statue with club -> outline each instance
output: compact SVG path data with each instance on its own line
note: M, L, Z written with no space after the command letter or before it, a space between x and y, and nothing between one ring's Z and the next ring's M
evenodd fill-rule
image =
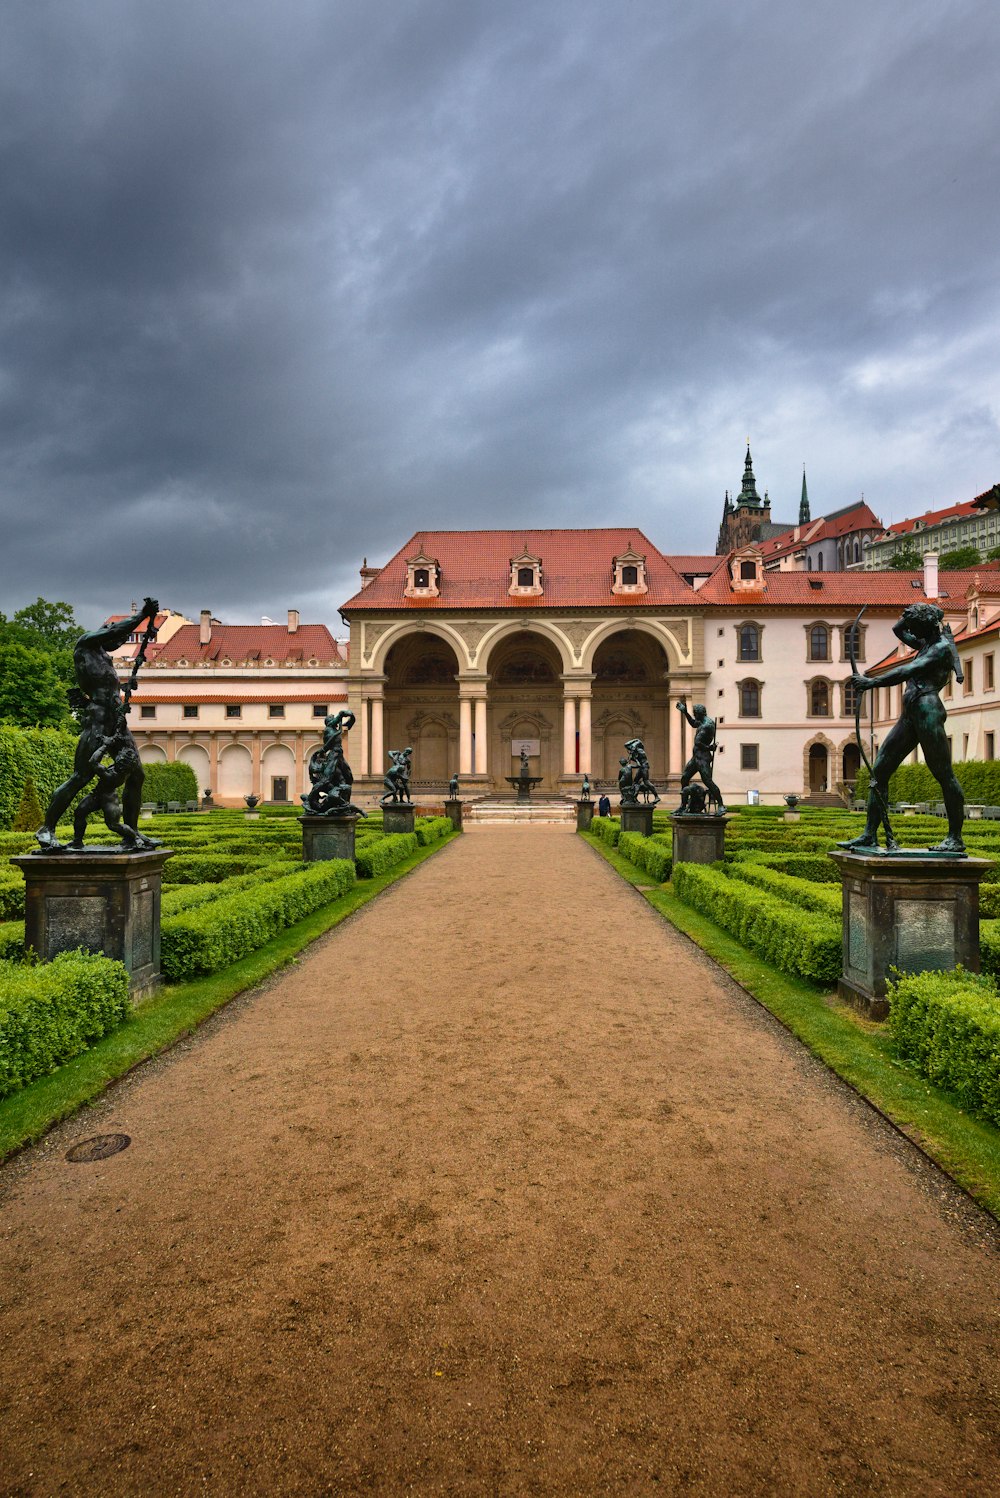
M685 699L681 699L676 705L694 731L694 740L691 754L681 776L681 804L679 809L680 813L692 813L694 809L688 789L696 775L700 778L706 790L709 806L715 805L715 814L722 815L726 812L721 793L713 777L716 748L716 723L708 714L704 704L696 704L692 712L688 712Z
M346 709L325 718L323 744L311 755L308 766L311 788L300 796L307 814L328 816L367 815L361 808L352 804L353 774L344 754L343 735L355 725L355 714Z
M379 802L383 807L387 804L411 804L410 789L411 761L413 752L412 747L407 747L402 750L388 750L390 764L384 780L385 792Z
M36 837L43 851L60 851L65 846L58 841L56 826L73 801L96 778L99 784L81 802L74 817L73 849L82 849L87 819L95 810L102 809L108 827L120 837L122 847L130 851L160 847L159 842L137 831L144 773L139 754L127 720L140 669L156 633L157 600L147 597L140 611L122 621L81 636L74 647L73 658L77 685L68 696L81 729L70 777L53 792ZM145 622L145 628L128 683L122 689L110 652L124 644Z

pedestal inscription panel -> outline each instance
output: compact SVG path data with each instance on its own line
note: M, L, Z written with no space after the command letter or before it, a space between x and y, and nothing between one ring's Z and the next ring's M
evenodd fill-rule
M50 960L62 951L80 948L93 953L102 953L104 942L106 901L105 897L92 895L70 896L50 896L43 954L44 960Z
M917 972L935 969L950 970L956 965L955 944L955 917L954 902L941 902L916 899L897 899L895 903L896 923L896 966L905 971Z

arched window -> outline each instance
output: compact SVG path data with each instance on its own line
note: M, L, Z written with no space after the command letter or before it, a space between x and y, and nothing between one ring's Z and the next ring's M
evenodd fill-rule
M532 587L534 583L534 569L531 567L519 567L517 570L517 587Z
M818 680L810 683L809 694L809 715L815 717L830 717L830 696L829 683L824 680Z
M756 564L752 561L744 561L740 563L740 576L741 580L754 581L757 577L757 569Z
M423 568L419 568L414 570L413 579L413 585L415 588L424 589L428 588L430 584L430 577L428 569Z
M857 564L860 560L861 550L859 542L856 538L853 545L853 561Z
M638 567L634 565L623 565L621 569L621 578L623 586L633 586L637 585L639 578Z
M738 631L738 659L742 661L757 661L761 660L760 643L760 629L756 624L747 622L741 625Z
M829 659L829 630L825 624L817 624L811 627L809 635L809 659L813 661L825 661Z
M817 560L816 570L822 572L824 569L824 564L823 553L818 553Z
M813 567L812 558L811 555L807 557L807 571L812 573Z
M750 679L738 683L740 717L746 718L759 718L761 714L761 688L758 680Z

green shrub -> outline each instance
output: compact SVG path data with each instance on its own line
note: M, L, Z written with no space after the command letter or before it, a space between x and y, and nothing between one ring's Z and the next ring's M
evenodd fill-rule
M828 914L839 920L842 915L842 890L830 884L810 882L749 861L744 861L731 865L726 871L729 877L765 890L788 903L800 906L804 909Z
M383 874L416 851L418 845L416 833L387 834L356 850L355 860L358 876L362 878L373 878Z
M44 817L44 810L39 801L37 790L33 776L29 774L25 779L18 808L12 823L12 831L35 832L42 824Z
M24 953L24 944L25 922L21 921L6 921L0 924L0 960L20 960Z
M291 861L278 852L269 854L263 853L256 856L206 853L179 854L167 861L164 867L163 879L164 885L197 884L209 882L220 882L244 874L274 867L278 863Z
M145 763L143 767L145 777L142 792L142 801L162 803L173 801L184 803L190 800L201 800L201 791L194 770L185 763L176 761L161 763Z
M34 780L38 797L43 803L47 803L53 792L71 773L77 739L74 734L55 729L27 729L0 723L0 828L10 828L19 807L25 783L29 776Z
M751 863L816 883L831 884L840 884L840 874L834 862L825 854L780 852L776 853L764 853L751 849L746 849L734 856L734 862Z
M959 968L949 973L930 972L901 976L889 985L890 1027L899 1055L910 1061L933 1082L955 1092L967 1106L980 1110L995 1123L1000 1124L1000 1001L995 980L989 975L977 976Z
M0 920L23 916L25 908L25 882L19 870L0 866Z
M438 817L436 818L417 818L415 822L415 833L418 845L427 846L447 835L453 829L450 819L446 817Z
M607 818L596 816L592 818L590 830L600 837L612 847L618 847L621 830L620 821L613 818Z
M984 883L979 886L980 906L980 919L994 919L1000 916L1000 883Z
M262 946L281 930L339 897L355 883L355 870L350 860L333 860L310 864L295 878L278 878L258 888L244 889L200 907L164 918L161 929L161 959L164 976L173 982L222 969Z
M123 965L100 955L76 952L59 954L51 963L32 965L0 961L0 1096L5 1096L79 1053L122 1021L130 1011L128 974Z
M841 974L841 923L834 918L791 905L771 894L731 879L717 866L679 864L673 870L673 888L678 897L701 912L774 967L821 984L833 983Z
M1000 805L1000 761L980 761L970 760L954 763L954 771L968 801L977 804ZM914 764L907 763L899 767L889 781L889 802L940 802L942 797L941 789L929 768L924 763ZM867 797L869 782L868 771L862 766L856 785L856 795L861 798Z

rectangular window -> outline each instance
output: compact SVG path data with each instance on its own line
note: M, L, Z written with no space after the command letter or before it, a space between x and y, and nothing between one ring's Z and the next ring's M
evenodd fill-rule
M227 719L239 719L242 715L242 706L238 704L226 704L225 715Z
M284 704L270 704L268 710L269 714L269 718L273 719L280 718L284 718L285 714L285 708Z
M759 766L759 744L740 744L740 766L742 770L757 770Z
M963 761L967 759L968 755L969 734L964 732L963 736L962 757Z
M155 705L141 705L140 715L142 719L152 719L156 717L156 709Z
M184 719L197 719L199 715L199 709L198 705L184 705L183 710L183 715Z
M312 706L312 716L316 718L325 718L328 714L328 704L324 703L314 703Z
M963 691L963 696L971 695L974 691L973 658L965 658L962 663L964 672Z
M995 690L994 654L991 653L984 656L983 666L984 670L983 691L991 691Z
M984 758L992 761L995 757L995 737L993 732L985 732L985 749Z

